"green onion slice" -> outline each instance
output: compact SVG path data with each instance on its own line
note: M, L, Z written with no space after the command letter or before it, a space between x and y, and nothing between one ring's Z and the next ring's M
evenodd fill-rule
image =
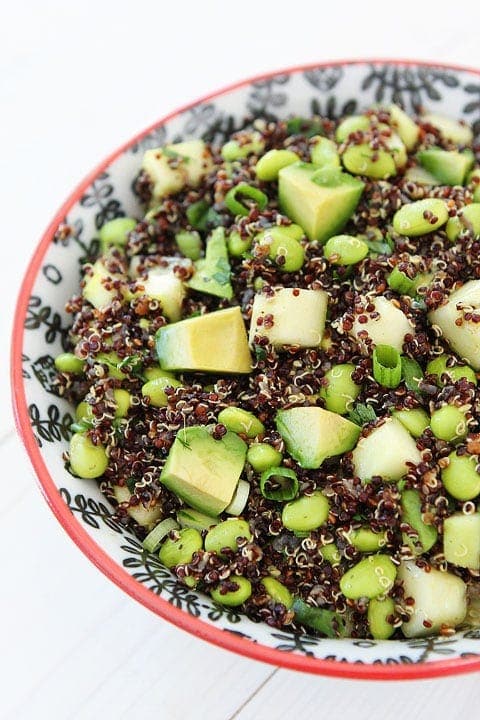
M302 600L298 598L294 602L292 608L295 614L295 620L322 633L330 638L339 637L345 637L346 633L345 622L343 618L340 614L330 610L311 606Z
M260 478L260 489L262 494L265 498L280 501L288 501L293 499L298 493L298 481L296 473L291 469L283 467L273 467L264 471Z
M409 278L404 272L395 267L388 277L387 282L391 289L403 295L408 295L415 294L417 284L417 280Z
M241 478L238 482L237 488L230 504L226 507L224 512L231 515L236 516L240 515L246 506L248 500L250 489L250 484Z
M205 220L209 207L208 203L204 200L200 200L190 205L187 209L186 213L189 224L193 227L197 229L204 229Z
M423 379L424 375L421 367L417 361L402 355L401 360L402 378L406 385L407 389L417 394L420 394L419 385Z
M402 364L400 355L397 349L389 345L377 345L373 353L373 375L376 381L381 385L388 388L396 388L400 383L402 375Z
M170 532L179 528L179 524L172 518L167 518L160 522L145 538L142 543L142 547L149 552L153 553L157 550L165 536Z
M225 199L225 205L232 214L246 216L250 214L250 208L243 204L237 199L237 195L241 195L254 201L257 205L260 211L264 210L268 202L268 198L267 195L258 189L246 183L240 183L227 192Z

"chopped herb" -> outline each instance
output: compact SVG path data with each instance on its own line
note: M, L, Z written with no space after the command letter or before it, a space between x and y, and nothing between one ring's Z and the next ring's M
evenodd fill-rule
M419 395L421 394L419 387L420 383L423 379L424 375L421 367L417 361L407 357L403 356L401 357L402 373L402 378L406 385L407 389Z
M368 405L361 403L357 403L349 414L348 419L352 422L360 426L362 426L377 419L376 413L372 407Z
M167 146L163 148L163 154L167 156L168 157L181 159L183 162L187 163L189 162L191 158L180 153Z
M136 482L137 482L135 478L134 477L130 477L125 480L127 487L130 492L130 493L134 493L135 489Z
M324 130L323 123L319 120L314 118L310 119L310 118L295 117L287 121L287 134L292 135L300 134L308 137L312 137L316 135L324 135Z
M81 433L86 431L93 427L93 420L83 419L81 421L75 422L70 425L71 430L76 433Z
M388 235L386 236L384 241L378 240L370 240L362 236L362 240L366 243L369 248L371 252L377 255L384 255L388 256L392 255L394 248L392 245L392 242Z

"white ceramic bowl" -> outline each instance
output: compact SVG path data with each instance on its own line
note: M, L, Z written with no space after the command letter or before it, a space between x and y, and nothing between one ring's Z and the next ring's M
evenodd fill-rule
M400 101L408 111L422 105L428 110L464 118L480 132L480 72L464 68L439 66L412 61L406 62L371 60L338 62L295 68L244 81L178 110L143 132L107 158L75 189L52 221L36 249L23 282L17 306L12 355L12 385L17 425L49 505L69 535L97 567L129 594L162 617L192 633L229 650L277 665L313 673L362 678L418 678L480 670L480 629L463 629L454 636L399 641L333 640L275 630L247 619L235 610L216 606L208 597L183 586L151 555L144 554L139 541L111 518L112 510L94 482L73 478L63 467L62 452L67 446L73 409L55 394L53 358L62 350L69 321L63 306L79 284L79 264L103 223L120 215L139 215L140 209L132 188L132 180L139 168L143 151L170 141L195 137L220 141L243 123L246 115L276 118L314 113L334 116L358 111L377 101ZM65 238L56 234L61 224L67 224L73 231Z

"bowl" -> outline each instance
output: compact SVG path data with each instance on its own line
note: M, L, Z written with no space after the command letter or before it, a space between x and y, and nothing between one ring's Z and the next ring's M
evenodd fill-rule
M104 160L78 186L56 214L36 248L23 281L16 310L12 352L12 384L14 408L17 426L47 502L66 532L101 571L138 602L179 627L228 650L278 666L317 674L368 679L402 679L438 676L480 670L480 628L463 628L453 636L384 641L344 639L321 639L308 634L281 631L253 622L233 609L218 607L207 596L181 585L155 556L145 554L137 538L114 520L112 509L95 482L75 478L63 467L62 452L68 445L73 408L57 395L52 381L55 373L53 359L64 348L69 320L63 306L79 285L79 261L86 255L101 225L122 214L134 215L139 212L138 200L132 190L132 181L146 149L188 137L220 142L243 123L246 115L273 119L297 115L323 114L333 116L354 113L376 102L400 102L408 111L422 105L428 110L466 119L480 132L480 70L413 61L359 60L323 63L287 69L240 82L175 111L136 136Z

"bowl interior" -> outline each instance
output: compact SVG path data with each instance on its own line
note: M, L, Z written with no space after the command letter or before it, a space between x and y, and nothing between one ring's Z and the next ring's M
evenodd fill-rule
M408 63L362 61L330 64L300 68L250 80L195 103L150 128L99 166L66 201L39 245L24 280L17 308L12 360L15 410L19 429L46 496L56 516L80 547L109 577L146 606L176 624L219 645L254 658L310 672L359 677L417 677L480 669L480 629L467 628L448 638L441 637L400 641L332 640L272 629L262 624L257 624L232 609L219 607L204 595L179 584L154 556L145 553L137 539L112 518L112 509L94 482L75 478L65 470L61 452L67 447L73 408L55 394L53 358L65 347L69 321L63 305L78 287L80 262L88 255L103 223L121 215L141 216L141 209L131 186L145 149L194 136L221 143L231 132L242 127L251 116L275 119L298 115L322 114L333 117L358 111L376 102L400 102L408 112L422 106L436 112L464 118L480 132L480 74L472 70ZM59 226L66 226L68 231L58 232Z

